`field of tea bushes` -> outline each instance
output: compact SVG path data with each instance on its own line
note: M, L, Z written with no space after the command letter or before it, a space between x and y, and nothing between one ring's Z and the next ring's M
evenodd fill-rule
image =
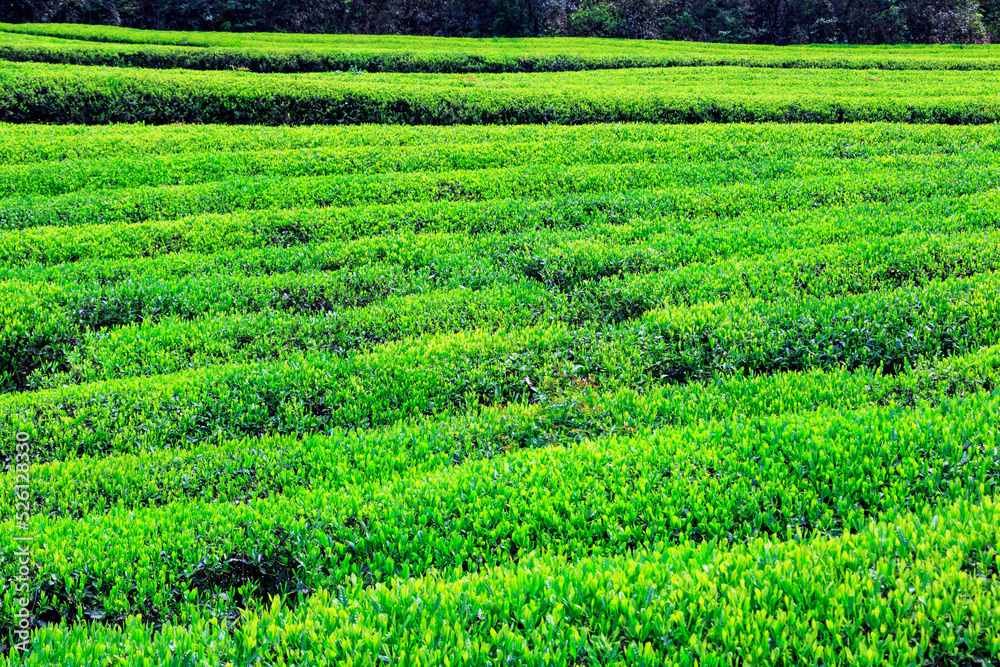
M878 122L985 124L1000 122L1000 70L900 70L734 67L674 67L528 73L376 73L363 71L286 74L126 67L101 67L0 60L0 122L92 124L123 123L167 124L171 123L293 125L325 124L484 125L638 122L670 123L801 122L815 123Z
M402 37L151 32L101 26L0 24L0 122L64 124L170 123L293 125L325 124L477 125L624 123L792 123L895 122L940 124L988 124L1000 121L1000 58L990 46L925 46L861 47L845 46L763 47L739 45L591 39L445 39Z
M456 42L396 38L148 33L99 27L0 25L0 56L0 73L0 165L0 451L3 494L31 506L26 523L14 502L0 504L0 661L12 665L845 665L1000 666L1000 141L994 47L790 48L668 44L564 40ZM17 650L19 536L30 535L31 651ZM30 472L18 467L15 433L30 442ZM267 73L223 71L239 55Z
M452 73L547 72L634 67L710 66L733 65L747 67L850 69L955 70L1000 70L1000 55L992 46L967 44L870 46L838 45L773 46L590 38L441 38L382 35L343 35L154 31L95 25L42 24L13 24L0 22L0 59L69 64L217 70L241 68L256 72L327 72L340 71Z

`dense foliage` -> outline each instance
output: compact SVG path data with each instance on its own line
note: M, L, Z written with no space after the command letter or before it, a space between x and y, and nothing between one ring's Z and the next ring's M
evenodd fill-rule
M236 665L265 664L729 664L735 655L753 664L996 664L1000 657L1000 517L996 497L1000 471L1000 206L996 168L1000 137L991 125L837 124L352 127L0 125L0 433L26 432L32 445L30 606L36 620L31 653L7 652L8 664ZM0 571L10 580L17 572L15 507L0 506ZM12 439L1 442L3 493L19 484ZM0 627L12 629L18 599L3 592ZM939 72L921 74L930 91Z
M722 67L680 67L521 74L371 74L358 72L290 75L221 71L206 72L0 62L0 121L95 124L116 122L269 124L476 124L638 122L683 123L712 122L823 122L895 121L911 123L995 123L1000 117L1000 72L993 70L948 71L819 69Z
M903 0L895 2L872 0L564 0L337 0L326 2L307 0L6 0L0 3L0 21L89 23L163 30L272 31L489 37L572 36L643 38L778 44L825 43L969 43L986 41L997 29L997 0Z
M577 38L476 39L250 33L147 31L116 27L55 24L0 24L0 57L9 60L72 64L296 73L337 71L368 72L483 73L557 71L641 67L733 65L751 67L850 69L999 69L1000 61L995 49L985 45L912 45L868 47L827 45L769 47L669 41Z
M0 24L0 168L0 493L17 500L0 505L0 574L7 583L0 598L0 663L7 665L367 665L919 665L1000 666L1000 179L1000 60L989 46L751 46L562 38L476 40L139 31L118 26ZM843 5L773 4L771 26L733 39L876 41L975 24L975 5ZM613 34L608 21L631 21L622 4L566 5L559 32ZM135 24L140 15L121 2L33 5L46 16ZM551 33L549 6L513 0L486 32ZM424 7L443 34L471 7L457 2ZM379 21L385 6L352 4L343 21ZM718 4L716 17L750 30L754 17ZM864 34L853 31L843 12L868 12ZM795 33L799 13L827 32ZM20 619L30 628L30 652L17 648ZM294 4L259 9L279 22ZM189 20L188 6L169 6L174 22ZM690 28L660 20L655 30Z

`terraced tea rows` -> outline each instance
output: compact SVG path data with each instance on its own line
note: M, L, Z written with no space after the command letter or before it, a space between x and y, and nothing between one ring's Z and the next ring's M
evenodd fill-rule
M544 73L446 74L372 73L266 74L235 71L204 71L120 68L0 61L0 122L114 123L343 124L383 123L404 124L480 124L642 122L677 123L716 122L891 122L969 124L996 123L1000 117L1000 73L995 71L806 69L800 68L698 67L648 68Z
M244 68L260 72L319 72L358 69L373 72L529 72L646 67L735 65L744 67L953 70L998 69L1000 59L989 45L906 45L869 47L854 45L771 46L589 38L466 39L395 36L153 31L90 25L0 23L0 55L4 60L159 68L222 69Z
M25 434L32 445L27 526L14 505L0 507L0 569L10 582L19 574L15 535L33 535L28 595L34 623L31 653L7 652L10 664L653 664L892 664L994 664L1000 661L996 487L1000 476L1000 222L1000 136L992 126L842 125L596 125L581 127L0 126L0 431ZM14 440L5 436L3 484L8 495L23 487ZM20 598L8 587L0 616L6 635L16 627Z

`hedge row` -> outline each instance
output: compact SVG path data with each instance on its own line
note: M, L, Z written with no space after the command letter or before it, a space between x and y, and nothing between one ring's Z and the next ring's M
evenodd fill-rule
M487 407L452 417L409 420L370 430L337 429L328 435L287 435L206 442L186 448L55 461L33 466L31 498L35 514L51 517L79 517L103 513L113 507L139 508L164 505L186 499L220 502L239 502L295 491L318 479L331 486L363 484L432 471L469 460L496 457L517 449L570 445L585 438L655 426L665 415L656 400L663 398L663 390L655 389L643 396L631 391L604 393L572 390L541 403ZM3 488L13 488L17 478L14 469L3 475ZM13 518L15 507L2 507L0 519Z
M0 572L20 576L13 535L35 534L27 586L35 648L28 661L191 663L470 663L688 662L969 664L995 663L997 422L1000 412L1000 236L994 163L1000 139L990 128L840 125L412 127L62 126L0 125L0 402L0 431L28 433L30 482L11 438L0 444L0 491L18 498L0 509ZM321 102L339 85L376 95L482 100L563 90L565 103L590 113L609 100L694 99L847 99L874 104L989 104L993 73L799 71L678 68L516 75L263 75L125 70L88 71L89 86L196 84L228 96L236 80L266 97L273 82ZM0 599L0 663L22 661L4 642L20 603L9 586ZM5 65L0 75L63 71L74 68Z
M987 47L970 46L845 47L841 46L775 47L640 40L578 39L443 39L356 35L298 35L147 31L122 28L44 24L0 24L0 57L5 59L96 66L123 66L211 70L246 69L258 72L331 72L335 71L484 73L491 72L541 72L646 67L734 65L777 68L963 70L1000 69L1000 60Z
M264 151L203 151L164 155L80 161L53 161L0 167L0 197L18 195L58 196L81 190L103 190L149 186L180 186L250 177L259 178L356 175L486 170L502 168L554 166L579 168L584 165L631 165L635 163L669 164L678 171L678 183L685 182L697 172L706 182L753 177L761 179L836 173L840 169L862 173L866 170L917 170L952 165L979 166L995 157L995 151L974 146L960 153L932 152L933 146L913 146L922 152L910 153L905 146L890 156L875 150L873 155L854 156L848 160L832 160L828 147L800 146L781 156L740 155L732 157L698 153L698 145L680 146L660 140L646 141L617 141L612 144L586 143L564 139L541 141L510 141L455 145L318 147Z
M997 531L1000 521L996 500L987 496L980 502L964 501L889 516L847 536L786 541L762 538L737 546L688 542L665 549L567 562L559 556L539 555L472 575L444 573L365 591L350 586L320 590L297 609L276 600L262 603L232 624L207 613L153 631L135 616L120 626L104 624L48 627L34 636L36 649L25 662L30 665L101 661L113 650L124 665L246 664L260 659L280 664L369 665L386 658L401 665L479 665L505 662L530 665L615 664L727 664L736 654L757 664L894 665L975 662L986 664L1000 660L1000 606L997 601Z
M942 184L938 158L913 157L914 172L874 172L869 178L800 180L790 193L790 182L726 186L706 193L701 186L672 191L574 195L545 202L522 200L451 204L425 203L210 216L173 225L87 225L78 231L50 232L48 228L0 233L0 245L15 262L24 257L58 262L93 254L108 257L171 253L192 242L200 251L217 252L225 246L289 245L264 252L235 251L212 257L174 255L147 261L86 262L49 269L34 267L0 269L0 278L6 279L4 342L8 363L4 382L22 385L37 366L58 368L67 346L74 346L86 330L175 315L189 316L245 308L274 307L319 311L368 303L381 296L444 287L474 287L526 277L565 291L584 281L633 272L665 270L689 263L793 247L804 249L836 239L890 234L929 225L940 231L970 230L994 225L995 196L989 192L978 194L992 178L988 169L961 169L963 178ZM583 227L580 232L475 237L408 235L302 248L300 244L396 229L401 227L466 231ZM133 198L119 196L119 203L91 195L69 195L70 199L54 209L79 218L136 214ZM592 183L582 180L571 187L609 189L644 178L658 179L663 167L581 167ZM891 201L902 197L923 197L924 203L827 208L819 215L808 211L783 213L782 209L870 199ZM510 171L473 172L468 187L532 189L532 182L518 186ZM925 278L986 269L953 256L937 268L931 258ZM190 194L167 190L159 199L198 208L203 191ZM230 274L304 273L333 270L337 274L241 279ZM44 214L7 199L11 216ZM678 216L702 215L705 222L695 227ZM550 174L555 189L565 188L564 175ZM229 188L237 203L250 195L238 188ZM365 265L373 257L382 258L383 266ZM712 216L739 214L738 222ZM636 215L650 220L621 224ZM700 179L701 168L693 168L691 179ZM386 188L401 197L398 183ZM274 181L279 196L288 189ZM30 313L44 310L37 323ZM896 282L910 279L904 270ZM94 283L88 290L74 283Z
M927 175L878 186L862 180L852 185L818 182L786 182L765 188L737 184L707 191L699 189L578 194L547 199L504 199L479 202L439 202L341 208L273 209L193 216L170 220L0 230L0 280L51 280L53 274L76 274L102 280L145 272L148 262L132 262L143 268L126 272L129 262L114 262L114 270L101 268L110 262L83 261L157 257L164 266L175 261L179 268L169 275L182 275L191 260L176 253L219 254L219 259L241 267L259 262L256 251L304 253L308 266L316 255L329 256L332 241L349 242L346 247L361 255L394 256L409 264L407 246L423 248L436 242L468 244L478 235L511 236L510 246L519 246L516 234L583 234L608 235L621 228L621 238L636 242L655 235L660 249L682 263L727 256L737 249L753 246L763 251L868 236L894 234L916 229L945 232L994 228L1000 195L987 189L976 193L960 179L955 190ZM337 251L330 266L337 267L349 250ZM556 242L554 235L526 243ZM41 266L65 263L59 270L48 271ZM671 238L675 241L669 252L665 249Z
M145 509L110 508L105 514L32 522L36 569L32 593L39 614L72 620L114 620L139 612L151 620L168 620L198 604L221 611L255 596L345 585L352 576L370 586L439 571L475 572L537 551L574 560L696 540L743 542L762 535L786 538L857 532L873 518L966 499L981 501L1000 473L995 437L1000 397L983 395L930 408L872 408L844 416L828 411L751 419L741 423L705 423L689 428L584 442L569 448L533 449L381 482L328 486L321 477L285 494L238 505L192 501ZM6 546L3 570L13 577L13 546ZM8 623L12 609L8 597L3 619Z
M862 370L851 373L840 370L750 378L722 378L714 385L652 385L641 389L599 391L590 387L569 385L532 403L482 407L454 417L424 417L370 430L334 429L326 435L302 434L210 440L181 448L55 460L32 467L31 501L36 515L52 517L77 517L105 513L110 507L133 508L160 506L189 499L210 502L240 502L296 491L318 480L331 487L386 482L401 475L415 476L473 460L490 459L516 450L571 445L583 439L694 424L719 419L742 419L831 408L853 411L875 404L934 405L955 394L972 395L991 387L998 373L987 354L924 363L891 377L878 377L878 371ZM17 475L12 468L3 476L2 488L13 488ZM0 507L0 519L10 519L15 509Z
M628 164L565 166L547 165L452 171L297 177L237 177L221 181L180 186L81 191L59 196L17 196L0 199L0 229L23 229L38 226L66 226L171 219L198 214L308 207L392 206L397 204L532 198L541 199L579 194L667 190L676 210L695 198L705 200L705 190L714 189L715 211L731 211L741 203L759 209L777 200L785 207L803 207L825 196L851 197L878 201L894 195L964 195L981 191L994 175L988 158L975 161L950 155L850 161L774 161L764 164L717 162L698 164Z
M387 271L394 284L385 291L406 296L354 296L372 304L341 311L336 307L349 301L345 282L305 275L311 291L297 278L234 281L209 274L196 280L179 280L170 291L187 298L168 299L164 293L150 303L155 284L130 283L131 290L79 290L59 306L52 302L37 305L39 309L66 311L66 330L10 354L29 365L38 348L51 348L48 363L13 378L18 385L35 388L174 372L207 365L272 359L291 351L327 351L345 353L412 336L478 328L506 331L545 321L561 321L583 326L627 320L665 304L690 305L718 300L754 298L763 301L809 296L824 298L918 285L958 276L971 276L1000 269L1000 232L975 232L948 237L908 234L780 253L773 257L750 257L677 267L672 258L659 256L653 240L644 248L587 242L535 251L489 255L489 250L476 243L468 251L455 242L438 256L418 258L428 263L420 267L427 281ZM82 319L86 303L104 303L103 315ZM493 281L478 292L466 288L486 279ZM436 286L458 283L460 290L439 290ZM209 280L216 290L191 289ZM242 310L264 306L270 309L252 314ZM109 321L121 324L113 329L98 328Z
M105 451L130 451L135 447L178 446L216 435L311 432L346 426L368 427L418 415L530 399L576 383L597 384L610 388L708 379L718 375L768 374L814 368L878 368L892 374L921 359L965 354L1000 343L1000 291L995 273L967 279L931 283L924 287L831 298L732 301L652 310L640 318L612 326L571 328L544 325L497 336L489 331L472 331L387 344L364 354L308 353L261 365L222 365L165 376L107 381L34 393L0 395L0 424L14 432L25 431L44 446L35 454L39 461Z
M464 146L551 142L579 150L588 145L612 147L617 144L656 143L662 154L679 161L692 156L702 159L763 160L793 156L839 158L869 157L881 155L997 152L1000 142L992 128L977 126L926 126L877 123L828 126L759 124L690 126L649 124L597 124L571 127L554 125L419 126L378 125L374 126L212 126L192 125L152 126L118 125L96 126L0 124L0 161L5 165L23 165L51 161L152 159L155 155L184 159L201 152L240 153L259 151L285 151L366 148L374 152L436 147L459 150Z
M531 75L528 79L516 74L452 75L364 74L266 74L88 67L9 62L0 68L0 121L97 124L121 122L163 123L316 124L402 123L407 124L485 124L631 122L690 123L715 122L824 122L991 123L1000 119L1000 106L993 100L1000 89L1000 79L995 72L883 72L873 82L865 72L842 70L776 70L733 68L640 69Z

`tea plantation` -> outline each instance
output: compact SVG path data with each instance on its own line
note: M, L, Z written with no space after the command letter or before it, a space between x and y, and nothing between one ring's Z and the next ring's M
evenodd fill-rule
M468 40L158 33L80 26L0 26L0 199L0 456L2 460L0 659L10 665L845 665L1000 666L1000 153L999 47L758 47L589 40Z

